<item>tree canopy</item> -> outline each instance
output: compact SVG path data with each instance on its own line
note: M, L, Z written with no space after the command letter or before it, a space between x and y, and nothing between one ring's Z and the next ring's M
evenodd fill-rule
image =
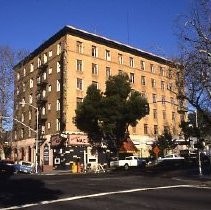
M129 79L127 74L121 74L114 76L110 77L106 82L106 88L104 93L97 89L96 85L90 85L87 90L87 94L82 103L77 107L76 111L75 124L79 129L87 134L91 144L94 146L99 147L104 144L111 150L115 152L120 148L123 142L126 138L128 134L128 129L129 125L135 126L141 118L148 114L149 110L148 105L146 98L142 97L140 93L132 89L130 83Z

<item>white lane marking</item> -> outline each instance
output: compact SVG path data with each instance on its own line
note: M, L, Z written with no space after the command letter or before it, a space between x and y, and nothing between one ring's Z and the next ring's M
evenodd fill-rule
M77 196L65 198L55 200L36 202L38 203L26 204L17 206L13 206L6 208L1 208L0 210L10 210L15 209L26 208L34 206L50 204L60 202L70 201L82 199L87 198L98 197L107 195L118 194L128 193L133 192L141 191L156 190L163 189L180 188L200 188L211 189L211 187L207 187L191 185L174 185L172 186L167 186L155 187L145 188L141 188L126 190L109 192L99 193L87 195Z

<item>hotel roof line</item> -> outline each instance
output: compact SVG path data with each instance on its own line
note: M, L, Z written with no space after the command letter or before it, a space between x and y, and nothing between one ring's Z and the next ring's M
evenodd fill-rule
M49 39L45 41L37 48L17 64L14 67L14 69L19 68L27 62L32 59L36 56L43 50L49 46L57 40L63 36L67 34L77 35L82 38L90 40L94 40L97 42L109 45L112 45L118 48L121 48L121 50L133 53L134 54L141 56L145 58L158 61L164 64L174 65L176 64L172 61L161 56L156 55L152 53L145 51L117 41L110 39L106 37L91 33L81 29L79 29L69 25L66 25L56 33L49 38Z

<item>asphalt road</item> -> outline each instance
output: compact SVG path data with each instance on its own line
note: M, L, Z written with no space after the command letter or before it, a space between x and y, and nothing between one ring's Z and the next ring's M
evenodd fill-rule
M110 210L128 209L126 210L152 209L171 210L169 209L207 210L211 208L211 181L203 180L192 180L180 178L172 176L161 177L160 175L149 175L139 173L117 172L119 173L105 174L96 174L74 175L69 174L63 175L16 175L6 179L1 178L0 185L0 209L50 209L97 210L101 209Z

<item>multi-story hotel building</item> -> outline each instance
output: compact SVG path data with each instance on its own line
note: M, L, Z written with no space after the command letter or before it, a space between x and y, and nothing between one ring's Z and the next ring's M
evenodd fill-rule
M80 131L75 127L74 122L75 110L78 103L82 102L86 94L87 87L92 83L96 84L99 89L103 91L105 88L105 81L112 75L116 75L122 72L126 72L129 76L132 88L141 92L147 98L150 105L150 114L141 120L136 127L130 127L130 136L141 152L141 155L146 156L148 148L146 145L153 140L167 128L176 136L180 133L179 125L182 117L177 111L176 84L175 86L177 72L174 63L164 58L103 37L98 35L94 34L68 26L66 26L46 41L29 55L15 66L15 103L14 118L22 123L15 121L14 128L14 149L13 154L15 158L34 161L34 149L37 127L38 123L40 154L40 159L47 158L49 165L53 165L53 148L50 147L51 141L51 135L62 133L70 133L69 137ZM50 156L45 158L46 153ZM38 120L36 112L38 109Z

